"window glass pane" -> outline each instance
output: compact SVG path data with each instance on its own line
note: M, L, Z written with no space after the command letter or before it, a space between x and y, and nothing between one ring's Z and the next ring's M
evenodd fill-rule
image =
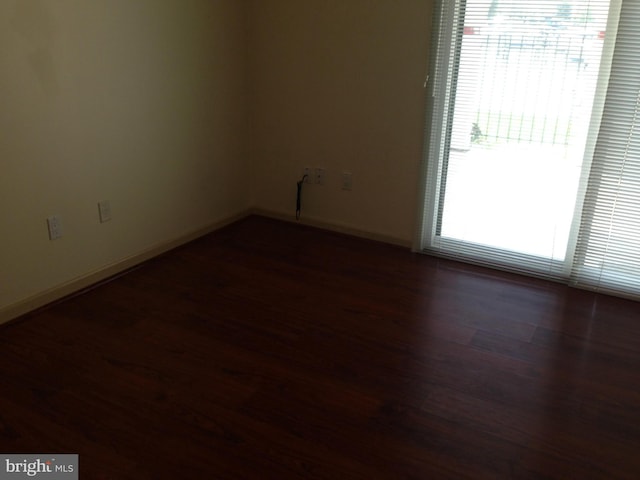
M440 237L556 260L564 260L572 221L598 75L609 6L609 1L504 1L468 0L460 12L461 28L454 32L451 53L456 59L450 66L452 122L446 127L450 129L448 151L444 151L446 167L443 172L439 225Z

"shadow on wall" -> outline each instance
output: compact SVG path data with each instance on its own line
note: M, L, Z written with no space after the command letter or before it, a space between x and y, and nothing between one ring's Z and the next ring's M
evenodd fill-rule
M16 1L14 14L10 22L13 29L27 46L28 55L27 60L40 86L48 97L56 96L59 90L58 77L51 50L55 40L55 27L50 13L42 0L34 0L30 1Z

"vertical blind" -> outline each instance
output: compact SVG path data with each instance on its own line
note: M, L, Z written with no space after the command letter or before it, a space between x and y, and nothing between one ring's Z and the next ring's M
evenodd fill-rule
M503 1L499 0L437 1L434 30L427 131L425 135L425 184L420 249L432 253L535 275L567 279L573 285L640 299L640 2L633 0L576 0L569 2L549 0ZM574 191L567 231L554 232L566 245L566 250L549 241L550 254L538 255L535 243L529 251L511 251L460 238L448 238L445 232L456 230L442 221L446 211L447 181L453 174L455 153L470 148L465 142L503 144L514 142L542 148L562 146L580 161L575 185L566 185ZM523 60L515 73L511 67L516 93L501 77L508 70L496 71L494 77L470 85L463 77L465 68L485 72L489 66L482 60L491 55L491 68L515 51ZM536 184L541 218L562 215L554 197L546 198L552 184L565 181L549 172L529 179ZM492 87L491 96L502 102L496 112L482 106ZM576 90L590 88L593 104L576 98ZM465 99L475 103L472 115L455 105L456 100L464 105ZM586 139L580 146L571 145L581 130ZM546 82L561 93L559 97L549 97ZM554 61L551 76L544 77L544 65ZM509 99L515 104L506 116L504 103ZM505 12L511 12L510 23L500 17ZM483 36L475 36L479 25L483 25ZM495 168L506 167L493 159ZM604 25L594 35L594 25Z
M623 1L618 26L615 47L602 118L588 180L580 224L572 275L572 284L623 295L640 297L640 1Z

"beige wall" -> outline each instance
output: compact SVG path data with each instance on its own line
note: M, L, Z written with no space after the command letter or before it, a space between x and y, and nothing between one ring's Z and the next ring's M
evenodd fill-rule
M249 14L250 58L249 68L254 170L256 175L254 204L273 213L292 215L295 209L295 183L305 166L324 167L327 173L326 186L305 186L303 193L303 217L367 232L407 243L411 241L415 224L419 166L421 161L424 118L424 80L427 62L432 0L252 0ZM341 174L345 169L353 173L353 191L341 190Z
M6 0L0 4L0 322L72 290L83 281L88 284L252 207L289 218L294 214L295 184L305 166L326 168L326 186L305 186L302 218L409 244L414 229L424 110L424 83L432 0ZM63 238L49 241L45 218L55 213L62 218ZM96 202L111 200L113 221L99 224ZM344 169L353 172L353 191L341 191L340 177Z
M0 315L20 302L149 249L246 210L250 201L243 188L250 172L246 150L246 4L240 0L198 1L139 0L2 0L0 6ZM65 236L53 242L48 239L45 218L55 213L61 217ZM99 224L96 201L110 199L113 221Z

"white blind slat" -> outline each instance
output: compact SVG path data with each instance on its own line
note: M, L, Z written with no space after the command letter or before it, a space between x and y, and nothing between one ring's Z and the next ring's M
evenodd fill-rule
M444 256L536 275L558 278L567 276L566 259L575 199L578 191L589 123L600 74L599 64L604 42L613 32L606 32L610 5L609 0L577 0L570 2L547 0L458 0L438 2L436 61L428 147L426 198L422 248ZM476 212L461 220L454 217L466 209ZM548 233L539 235L544 226ZM474 156L467 154L473 148Z
M569 278L573 285L640 299L640 2L628 0L575 0L571 2L551 0L444 0L439 3L435 40L436 48L428 143L425 213L422 248L441 255L534 275ZM559 207L562 188L576 191L573 235L562 229L568 217ZM465 219L468 225L449 222L451 211L475 208L474 202L486 208ZM499 226L503 237L510 236L501 224L508 224L523 247L515 250L490 233ZM465 154L480 137L501 146L500 153L476 148L473 164ZM552 234L538 237L538 245L526 245L526 238L542 221ZM528 168L525 160L533 149L540 156L538 168ZM454 178L460 178L469 177L456 197ZM518 202L523 190L532 197L527 205ZM518 146L507 160L504 154L511 144ZM558 156L563 144L568 155Z
M585 196L585 207L582 214L572 274L572 284L615 294L640 298L640 31L640 3L625 1L622 5L602 123L594 154L593 163Z

